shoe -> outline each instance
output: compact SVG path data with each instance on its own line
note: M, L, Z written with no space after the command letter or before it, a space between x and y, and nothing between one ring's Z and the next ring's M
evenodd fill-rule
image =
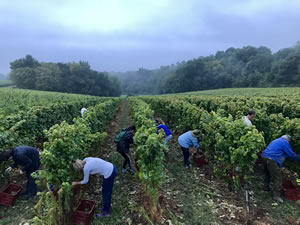
M190 168L191 167L187 165L183 166L186 168Z
M282 198L280 197L273 197L273 200L278 201L276 202L283 203L284 202Z
M124 169L124 168L120 171L123 173L128 173L127 169Z
M105 211L104 211L100 214L96 214L96 217L100 218L98 217L102 218L105 217L109 217L110 215L110 213Z
M130 171L131 174L134 174L135 173L135 169L133 168L131 168Z

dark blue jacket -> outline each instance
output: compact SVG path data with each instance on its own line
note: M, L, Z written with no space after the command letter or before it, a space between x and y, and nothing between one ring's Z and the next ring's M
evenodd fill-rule
M38 150L32 147L28 146L19 146L12 150L12 155L14 162L14 163L12 166L12 168L14 168L20 165L20 166L24 166L22 169L23 172L28 171L36 170L39 168L40 164L40 159Z
M287 157L291 158L295 160L300 160L300 157L295 154L292 150L289 143L286 139L282 138L277 138L279 139L276 139L269 144L262 154L263 159L264 158L268 158L273 160L277 163L279 167L282 167L283 163Z
M129 131L126 131L121 140L117 145L117 151L119 152L123 152L127 153L129 152L129 148L130 144L133 144L133 133Z

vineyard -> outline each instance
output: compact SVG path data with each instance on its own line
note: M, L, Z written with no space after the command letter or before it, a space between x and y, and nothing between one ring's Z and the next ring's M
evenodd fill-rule
M39 148L42 166L35 175L40 192L34 199L26 201L18 198L13 208L0 206L0 224L13 224L72 224L72 213L81 198L96 200L98 209L102 205L100 180L93 177L88 185L75 189L71 187L72 181L79 180L81 175L73 172L72 160L82 159L88 156L98 157L113 163L117 168L117 175L112 198L112 215L108 218L93 218L91 224L161 224L165 225L182 224L300 224L300 208L299 201L286 200L283 204L273 203L271 193L263 192L263 167L257 160L259 155L271 141L285 134L292 135L291 147L295 153L300 154L300 88L258 89L225 89L174 95L119 98L108 98L0 88L0 97L0 151L22 145L27 145ZM199 141L200 147L208 163L199 167L193 161L191 156L192 167L188 169L183 167L183 157L177 139L180 134L197 128L202 132ZM138 169L134 175L120 173L122 160L117 151L112 137L122 129L133 124L138 128L134 137L134 144L130 149L131 159ZM1 189L11 182L24 185L24 177L5 173L5 169L10 165L5 162L0 165L0 174ZM294 181L299 178L299 162L286 162L282 171L284 178ZM156 133L156 126L153 120L158 117L162 118L171 130L173 137L168 145L165 144L163 132ZM246 128L240 118L248 113L249 108L256 110L256 116L252 122L253 126ZM245 185L250 194L250 199L245 200ZM86 107L87 111L81 118L80 111L81 107ZM51 191L48 184L53 185Z

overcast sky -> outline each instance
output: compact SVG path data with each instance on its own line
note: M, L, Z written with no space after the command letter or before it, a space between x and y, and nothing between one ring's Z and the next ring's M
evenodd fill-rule
M279 49L293 46L300 38L300 0L295 0L0 0L0 73L9 73L9 62L29 54L41 62L69 62L83 60L89 62L93 70L104 71L121 71L136 70L141 67L151 69L158 68L162 65L169 65L180 61L213 54L219 50L225 50L230 47L257 46L267 46L274 52Z

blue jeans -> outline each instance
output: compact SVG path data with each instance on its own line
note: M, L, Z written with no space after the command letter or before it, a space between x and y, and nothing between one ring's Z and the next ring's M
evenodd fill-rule
M112 174L107 178L103 180L102 188L103 206L103 211L106 212L110 212L111 204L112 193L114 181L115 177L117 174L115 166L114 166Z
M169 141L170 141L172 137L172 135L168 135L170 136L165 137L165 142L167 145Z
M181 147L183 153L184 159L184 166L189 166L189 149L187 148Z
M35 182L35 179L31 176L31 172L32 173L38 170L40 165L39 161L37 164L36 162L36 165L30 168L26 171L27 182L26 191L28 195L32 197L36 195L37 191L37 186Z

